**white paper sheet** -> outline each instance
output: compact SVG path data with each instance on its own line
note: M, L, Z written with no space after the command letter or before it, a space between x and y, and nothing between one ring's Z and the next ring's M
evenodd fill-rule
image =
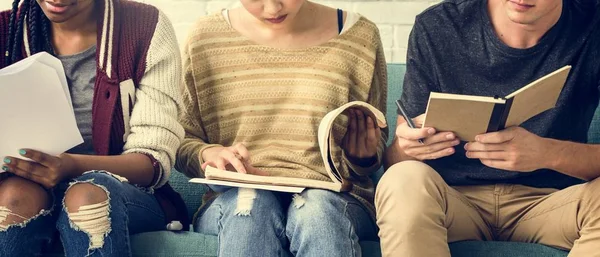
M58 155L82 143L83 139L79 131L74 114L67 82L61 62L54 57L46 53L40 53L0 70L0 158L7 156L19 157L18 151L23 148L28 148L41 151L53 155Z

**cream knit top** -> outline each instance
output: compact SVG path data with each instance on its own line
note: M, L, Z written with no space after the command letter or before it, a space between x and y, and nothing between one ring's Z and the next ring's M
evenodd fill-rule
M206 149L217 145L228 146L243 142L249 151L252 165L275 176L296 177L330 181L320 155L317 134L319 123L325 114L348 102L358 100L368 102L385 113L387 92L386 64L378 30L375 24L363 17L343 33L320 45L301 49L281 49L257 44L236 31L220 13L203 17L194 25L183 51L184 87L183 93L185 109L181 122L186 131L186 136L178 152L176 167L190 177L202 177L200 153ZM353 165L346 159L339 145L346 131L347 117L337 119L334 125L335 149L333 159L345 178L354 184L351 194L358 199L374 214L373 200L374 187L369 175L378 170L381 163L387 132L382 133L378 150L378 162L371 167L361 167Z

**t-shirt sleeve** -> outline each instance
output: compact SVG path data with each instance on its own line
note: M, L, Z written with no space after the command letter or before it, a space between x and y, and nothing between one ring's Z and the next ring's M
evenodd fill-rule
M434 65L431 64L435 61L430 51L432 43L421 22L417 19L410 34L409 39L407 55L407 66L402 91L401 100L408 114L413 118L425 113L426 108L430 92L435 91L436 85L434 75Z

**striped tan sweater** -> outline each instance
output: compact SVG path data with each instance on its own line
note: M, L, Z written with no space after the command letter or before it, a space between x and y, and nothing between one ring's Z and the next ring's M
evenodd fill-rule
M176 168L190 177L202 177L201 162L201 151L214 146L229 146L242 142L249 149L252 165L276 176L298 177L329 181L319 151L317 137L318 125L325 114L350 101L358 100L368 102L385 113L387 88L386 65L378 30L375 24L363 17L344 33L320 45L301 49L280 49L256 44L232 28L222 15L219 13L201 18L195 25L184 48L184 102L186 109L181 121L186 131L186 136L179 150ZM368 176L380 168L387 131L382 134L378 151L378 163L370 167L361 167L353 165L346 159L339 145L346 131L347 118L337 119L334 126L334 136L337 143L334 159L341 169L344 177L355 184L351 193L374 213L373 201L374 185Z

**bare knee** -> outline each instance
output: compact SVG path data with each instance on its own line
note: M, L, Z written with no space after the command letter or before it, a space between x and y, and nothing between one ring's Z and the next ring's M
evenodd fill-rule
M0 228L14 224L21 223L38 215L42 210L51 208L51 200L49 195L44 188L37 184L28 180L15 176L10 176L12 177L4 178L0 183Z
M108 196L104 189L90 183L80 183L72 186L66 192L64 201L65 207L69 213L78 212L81 206L87 206L101 203L108 200Z

